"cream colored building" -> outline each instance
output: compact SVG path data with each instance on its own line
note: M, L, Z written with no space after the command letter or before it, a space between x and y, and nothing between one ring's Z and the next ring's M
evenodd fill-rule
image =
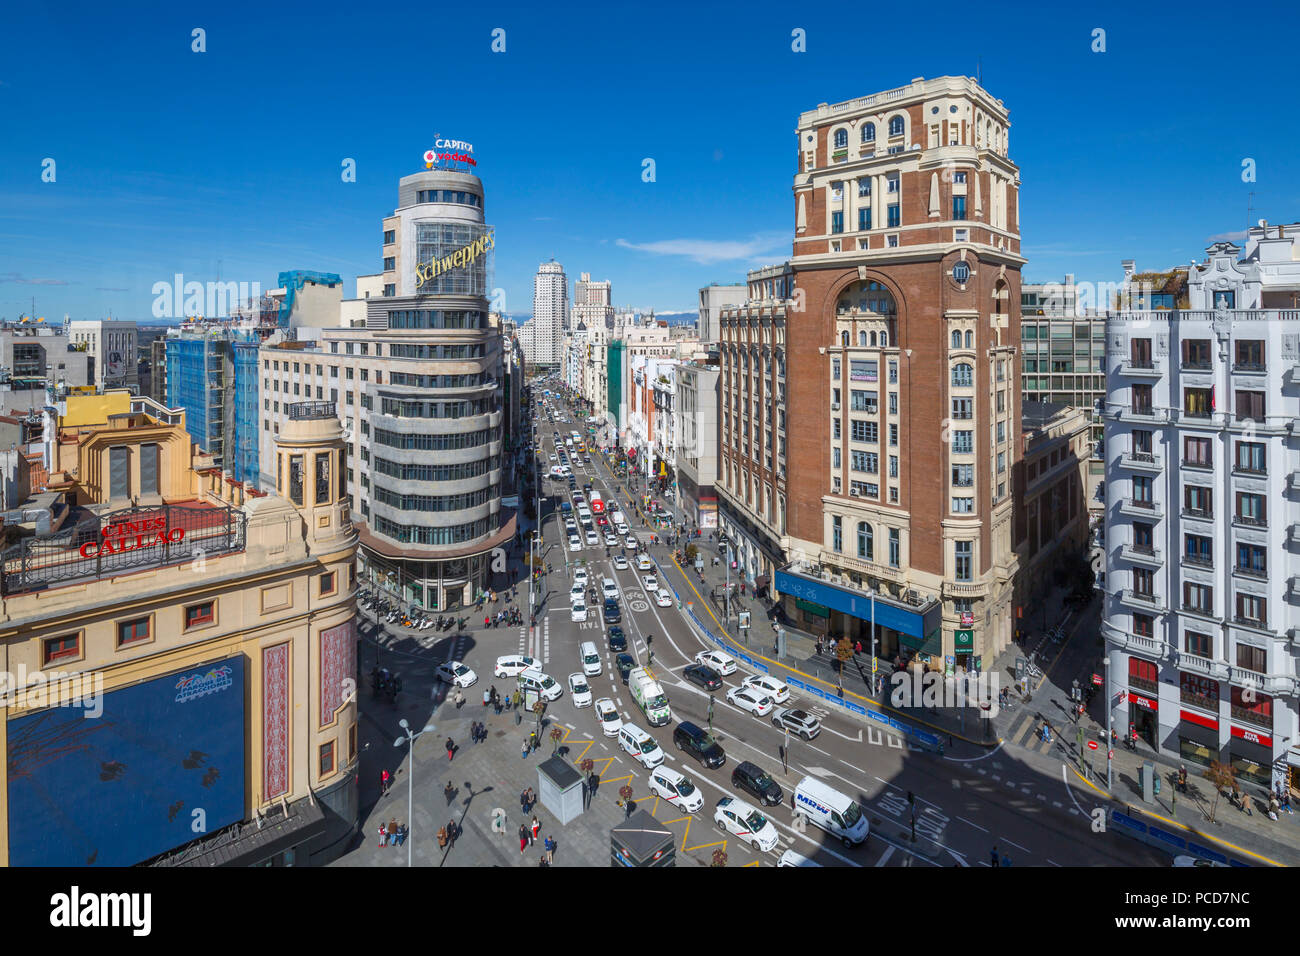
M329 403L300 403L291 410L272 457L277 493L252 492L213 469L185 432L184 413L122 391L66 399L45 435L46 488L6 518L0 615L5 685L4 785L0 790L0 860L7 865L284 865L328 860L350 846L358 820L355 589L356 534L343 482L347 462L339 422Z

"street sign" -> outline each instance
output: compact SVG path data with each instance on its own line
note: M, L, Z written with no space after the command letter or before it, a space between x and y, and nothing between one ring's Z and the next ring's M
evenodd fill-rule
M738 614L738 627L742 630L746 630L750 628L751 611L740 611Z
M1098 749L1098 743L1095 741L1088 741L1088 745L1089 749L1094 751Z
M1101 675L1094 673L1091 677L1092 684L1096 686L1101 686L1103 682Z
M878 670L878 657L873 655L872 660L872 675L876 674Z

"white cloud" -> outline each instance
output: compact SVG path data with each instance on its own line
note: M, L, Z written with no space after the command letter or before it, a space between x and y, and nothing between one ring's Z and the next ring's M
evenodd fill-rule
M1209 242L1226 241L1242 241L1246 239L1247 235L1246 230L1240 230L1213 235L1208 238Z
M700 264L710 264L729 261L747 260L762 256L776 254L782 243L788 244L790 238L784 234L767 234L755 236L745 240L672 239L643 243L635 243L621 238L616 240L616 245L625 248L654 254L687 257Z

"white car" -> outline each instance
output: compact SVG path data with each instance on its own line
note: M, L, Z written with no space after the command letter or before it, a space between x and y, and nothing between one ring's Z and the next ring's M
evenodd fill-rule
M587 544L593 546L599 545L600 541L594 529L586 531L585 539Z
M571 533L576 532L577 528L576 521L571 517L565 517L565 529Z
M767 675L755 675L744 678L743 686L751 688L770 698L777 704L783 704L789 699L790 693L788 685L777 679Z
M777 846L778 834L774 826L757 808L734 797L724 796L719 801L715 809L714 818L715 824L720 830L735 835L760 851L766 852Z
M609 577L602 578L602 591L604 599L611 599L618 600L620 593L617 583Z
M587 607L584 601L580 599L571 606L571 620L574 622L585 622L588 618L588 612Z
M771 712L773 705L772 699L758 689L742 686L730 689L726 696L727 700L739 707L750 712L756 716L762 717Z
M494 676L500 678L517 676L525 670L538 666L538 662L531 657L520 655L508 655L497 658L494 668Z
M573 583L575 588L580 587L585 589L589 583L589 576L586 567L580 567L574 570Z
M575 584L570 593L570 606L585 602L585 589L581 586Z
M667 766L662 765L650 773L649 787L650 791L678 808L692 813L701 809L703 805L703 796L688 777Z
M622 721L612 700L608 698L601 698L596 701L594 705L596 715L601 726L602 733L606 736L613 737L618 734L622 726Z
M624 555L620 554L614 556L612 560L613 566L616 570L627 570L630 566L627 559Z
M559 459L557 459L557 455L553 454L552 453L549 457L550 462L555 462Z
M702 664L714 670L721 676L727 676L737 671L737 662L729 655L719 650L706 650L696 654L694 660L698 663Z
M653 568L654 564L651 558L646 553L642 553L637 555L636 563L638 570L649 570Z
M657 606L666 608L672 606L673 602L672 594L668 590L663 588L659 588L655 596Z
M569 534L568 540L569 550L575 552L580 551L582 547L581 539L575 534Z
M643 575L642 584L648 594L652 595L659 590L659 584L656 575L652 574Z
M461 688L468 688L477 682L477 676L474 671L459 661L450 661L438 666L436 670L437 679Z
M604 535L604 541L607 547L618 547L620 543L618 538L611 532L607 531Z
M577 673L568 676L568 684L575 707L584 707L592 705L592 693L584 675Z

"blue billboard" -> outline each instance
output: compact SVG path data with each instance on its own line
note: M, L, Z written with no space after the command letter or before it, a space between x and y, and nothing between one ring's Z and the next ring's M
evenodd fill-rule
M245 660L241 654L105 693L99 717L87 716L94 711L72 706L55 707L10 721L7 725L9 860L10 866L130 866L240 820L244 811L245 767Z
M779 593L793 596L865 621L871 619L873 603L869 594L834 586L825 582L815 581L777 569L774 586ZM942 625L942 607L936 602L924 609L911 610L877 596L874 602L875 624L915 637L924 637L931 634Z

